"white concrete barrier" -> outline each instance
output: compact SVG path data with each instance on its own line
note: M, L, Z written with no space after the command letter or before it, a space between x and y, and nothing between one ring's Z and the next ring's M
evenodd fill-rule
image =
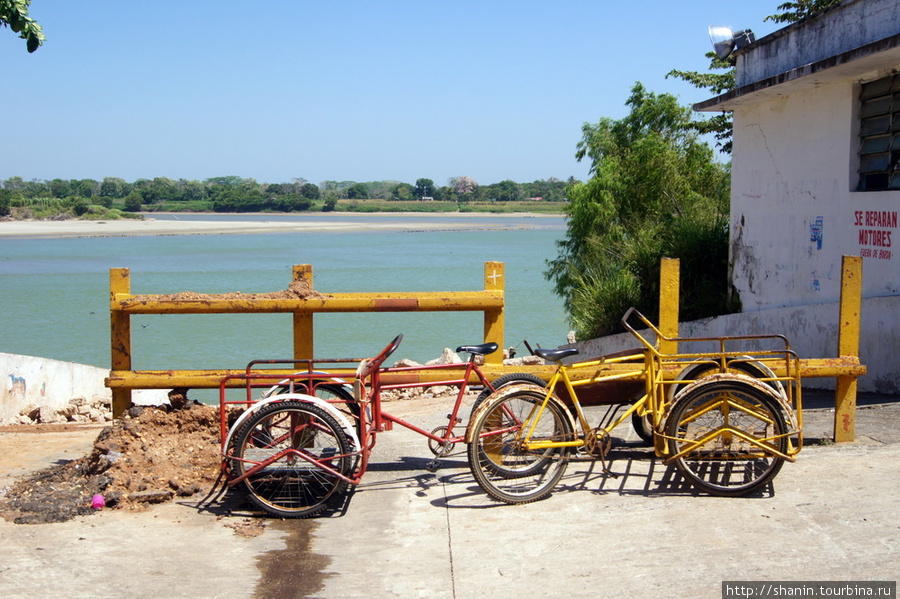
M62 409L74 398L83 398L91 403L98 401L111 402L111 392L104 384L104 380L109 374L109 370L88 365L23 355L0 353L0 374L4 375L0 389L0 421L14 418L25 408L29 406ZM144 405L167 403L167 392L163 390L135 392L134 403Z

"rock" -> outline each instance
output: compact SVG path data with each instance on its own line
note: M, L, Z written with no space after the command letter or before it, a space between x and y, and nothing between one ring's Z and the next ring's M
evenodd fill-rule
M400 360L393 365L396 367L415 367L422 365L408 358L405 358Z
M68 404L56 412L61 416L68 420L72 420L72 417L78 414L78 408L76 405Z
M38 416L37 421L44 424L61 423L66 421L66 418L55 411L54 409L47 406L43 406L38 409Z
M503 361L504 365L520 366L525 365L540 365L545 364L543 360L537 356L530 355L519 358L508 359Z
M427 391L431 393L433 396L438 397L447 394L451 393L455 388L448 386L438 385L431 387L427 388Z
M173 498L174 492L171 490L143 490L134 492L129 495L129 500L138 503L162 503L168 501Z
M461 358L454 352L450 348L445 348L440 358L427 362L426 365L458 364L463 362Z
M186 388L175 388L168 393L168 397L170 405L173 410L180 410L190 406L195 402L187 397L188 389Z

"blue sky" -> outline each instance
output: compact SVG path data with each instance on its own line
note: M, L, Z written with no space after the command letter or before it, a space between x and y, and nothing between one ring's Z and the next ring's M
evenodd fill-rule
M639 80L653 92L675 94L687 105L707 98L707 93L664 75L672 69L707 70L708 24L753 29L759 38L779 27L764 20L781 2L689 1L458 1L453 2L257 0L106 1L33 0L29 12L43 27L48 41L32 55L10 29L0 29L0 101L4 117L0 137L0 179L18 176L29 179L121 177L129 181L160 176L193 179L233 175L269 182L344 180L398 180L412 183L424 176L443 186L450 177L466 175L485 185L507 179L523 182L550 177L586 179L589 165L574 158L583 123L624 116L630 87Z

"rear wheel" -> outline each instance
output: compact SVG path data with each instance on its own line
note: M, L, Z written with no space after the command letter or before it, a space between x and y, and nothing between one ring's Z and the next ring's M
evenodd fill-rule
M780 471L784 460L773 452L785 453L787 448L786 426L778 402L762 390L739 380L720 380L687 389L684 396L678 399L665 425L670 455L687 452L674 462L683 476L694 485L712 494L722 496L738 496L748 494L766 485Z
M243 481L251 501L270 514L281 517L295 518L313 516L344 495L348 483L338 475L349 475L354 461L346 434L332 415L319 406L293 401L286 401L265 405L236 432L231 470L236 478L248 474Z
M741 359L737 359L729 362L727 369L729 373L743 374L758 379L770 378L774 376L764 365ZM718 363L702 362L687 367L678 375L677 379L687 381L699 379L722 372ZM654 446L653 428L650 414L640 415L636 411L632 415L632 425L639 438L648 446ZM690 383L685 382L672 384L669 389L668 396L670 401L684 388ZM781 395L785 394L782 384L778 380L765 382Z
M353 425L358 427L360 411L360 406L355 400L352 390L349 386L338 383L324 382L317 380L308 381L304 380L298 380L293 383L293 387L287 384L271 388L268 392L263 395L262 399L276 395L291 393L305 394L314 396L333 404L338 410L345 414ZM313 388L310 390L310 383Z
M475 478L481 488L493 498L508 503L525 503L538 500L548 495L564 474L569 449L564 447L547 447L529 450L524 441L524 436L534 427L529 442L566 441L574 438L568 415L561 404L552 400L541 410L545 395L539 391L521 390L495 399L481 410L473 423L472 441L467 448L469 464Z

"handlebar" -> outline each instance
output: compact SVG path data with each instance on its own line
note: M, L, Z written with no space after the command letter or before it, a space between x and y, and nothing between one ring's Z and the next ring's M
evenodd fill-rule
M361 362L357 370L357 378L364 378L368 376L373 372L379 369L382 363L396 350L403 338L403 334L399 334L376 356L370 359L364 360Z

